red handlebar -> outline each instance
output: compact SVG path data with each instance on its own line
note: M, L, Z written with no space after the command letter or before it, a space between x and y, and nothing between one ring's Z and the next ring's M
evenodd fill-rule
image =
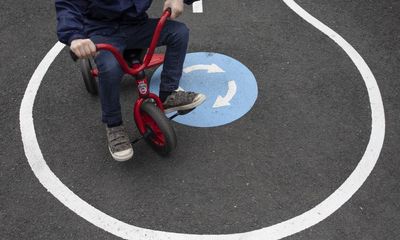
M96 44L96 47L97 51L104 50L110 51L114 56L119 63L123 71L127 73L128 74L135 75L142 71L147 67L150 62L152 58L160 36L160 34L165 24L166 20L170 17L171 13L171 9L169 7L163 14L160 19L157 25L151 42L142 64L138 67L134 68L130 68L120 53L118 49L117 49L113 46L109 44Z

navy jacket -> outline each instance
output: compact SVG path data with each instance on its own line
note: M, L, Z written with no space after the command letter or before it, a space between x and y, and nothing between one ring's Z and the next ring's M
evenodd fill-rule
M58 24L57 27L57 34L60 41L70 46L71 41L75 39L87 38L90 35L94 33L99 33L103 35L109 35L114 32L118 25L123 24L137 24L147 19L146 11L150 6L153 0L55 0L55 4ZM199 0L183 0L187 5Z

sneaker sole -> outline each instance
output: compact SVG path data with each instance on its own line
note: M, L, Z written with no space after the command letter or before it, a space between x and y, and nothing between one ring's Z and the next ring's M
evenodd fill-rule
M177 111L185 110L189 110L194 108L200 105L206 100L206 96L202 94L199 94L194 100L192 103L185 105L175 107L167 109L164 110L164 111L166 114Z
M110 147L109 149L110 153L114 159L115 161L122 162L129 160L133 157L133 150L132 148L130 152L128 152L130 153L124 156L119 156L115 154L112 153Z

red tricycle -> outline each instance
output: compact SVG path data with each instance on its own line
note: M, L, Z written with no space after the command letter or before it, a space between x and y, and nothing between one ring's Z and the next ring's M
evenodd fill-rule
M177 141L175 132L171 125L170 120L179 115L188 114L192 109L180 111L168 118L164 113L163 104L157 95L149 92L148 79L144 70L152 68L161 65L164 61L164 54L154 54L159 38L161 32L165 24L171 13L169 8L162 15L157 25L149 48L146 54L146 49L132 49L126 50L122 55L114 46L107 44L96 44L97 51L103 50L110 51L119 63L124 72L134 77L136 81L139 96L134 105L133 113L136 124L139 131L142 136L131 143L134 144L143 138L160 153L164 155L168 154L176 147ZM97 83L98 70L95 68L90 59L80 59L81 70L85 85L88 92L94 95L98 94L98 81ZM79 59L71 50L70 52L72 57L75 61Z

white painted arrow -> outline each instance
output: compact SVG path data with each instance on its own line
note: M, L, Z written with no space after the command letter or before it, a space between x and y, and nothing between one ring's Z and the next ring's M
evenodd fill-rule
M216 64L206 65L198 64L200 65L195 65L188 67L184 68L183 71L185 73L189 73L193 71L202 70L207 70L209 74L210 73L221 73L226 72L217 65Z
M228 91L225 97L223 97L219 95L216 100L213 106L213 108L217 108L227 106L229 106L231 101L235 95L237 91L237 87L235 81L234 82L233 80L228 82Z
M177 90L178 91L185 91L180 85Z

